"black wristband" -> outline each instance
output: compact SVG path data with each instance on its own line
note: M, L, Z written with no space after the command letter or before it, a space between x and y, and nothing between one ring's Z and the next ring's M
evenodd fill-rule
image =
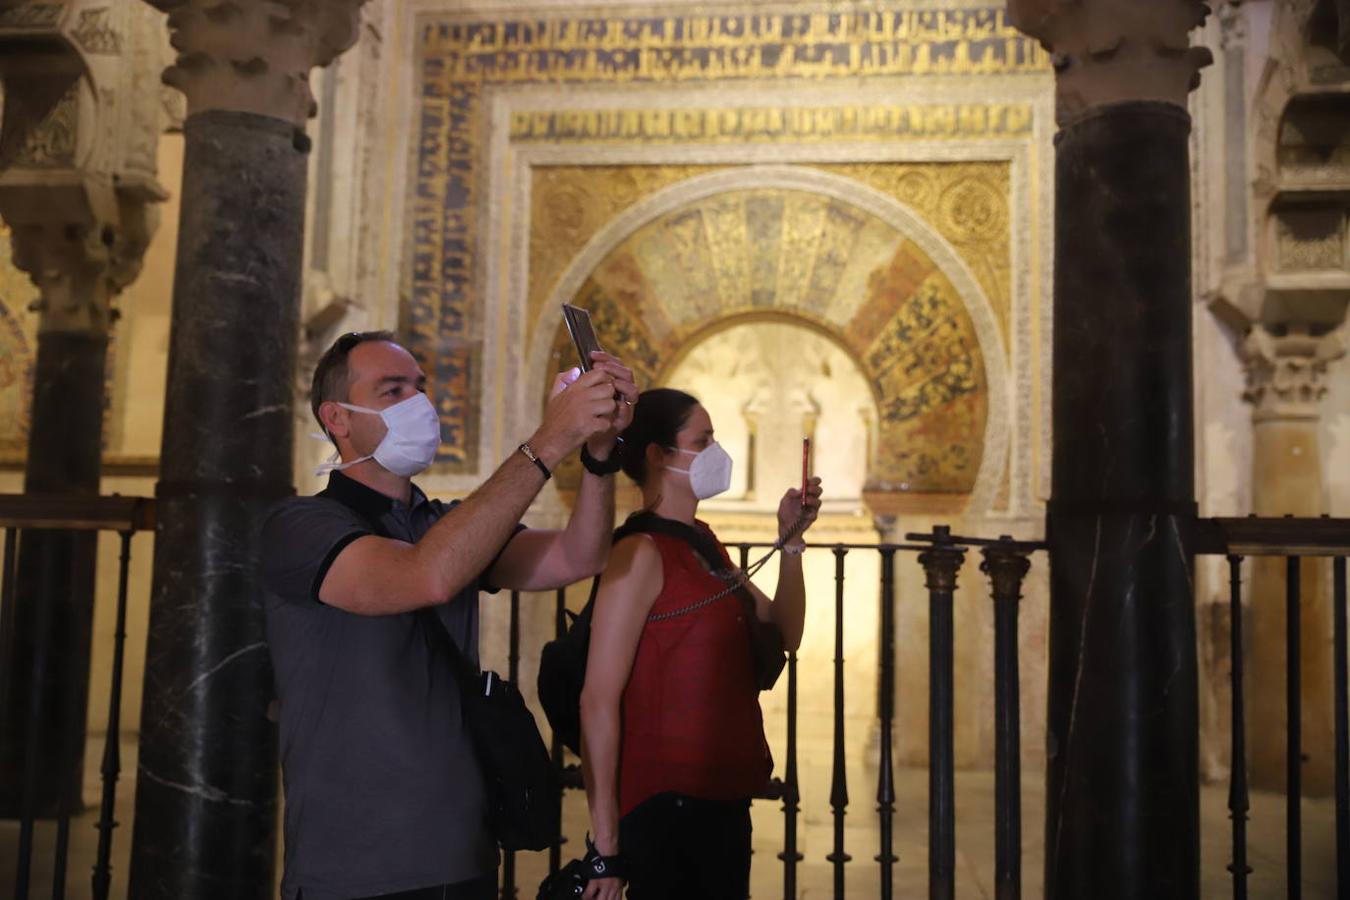
M523 454L533 463L544 476L545 481L551 479L551 472L539 457L535 453L528 443L522 443L518 449Z
M599 853L588 834L586 838L587 853L582 861L586 879L590 880L608 878L618 878L626 880L626 868L621 855L603 856Z
M586 471L594 475L602 477L614 474L620 470L621 466L619 459L619 444L617 441L610 455L605 461L596 460L590 453L586 445L581 445L580 460Z

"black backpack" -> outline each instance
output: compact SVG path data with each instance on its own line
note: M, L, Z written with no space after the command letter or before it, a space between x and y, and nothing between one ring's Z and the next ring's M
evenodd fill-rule
M542 650L537 685L540 703L555 734L563 745L580 755L580 700L585 678L589 647L591 615L601 577L593 578L589 599L579 614L565 613L573 620L565 634L545 644ZM732 582L726 593L735 593L747 610L748 632L759 688L765 691L773 686L786 661L785 646L781 631L776 625L759 621L754 614L754 600L745 589L733 590L737 582ZM704 530L644 510L631 515L613 535L614 545L627 536L639 533L665 534L687 541L710 569L722 577L722 557L712 536ZM676 611L674 615L706 605L712 597Z

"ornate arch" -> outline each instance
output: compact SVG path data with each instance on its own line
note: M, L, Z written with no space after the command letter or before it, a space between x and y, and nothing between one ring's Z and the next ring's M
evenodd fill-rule
M991 505L1006 463L1010 409L1007 364L994 311L964 261L921 218L900 203L850 179L802 167L763 166L722 171L686 180L635 204L599 231L571 263L536 319L530 351L532 383L544 384L556 361L570 358L558 307L568 300L592 308L603 338L647 379L655 380L692 340L727 321L758 315L798 321L827 334L851 354L872 383L881 414L869 482L875 490L968 495L967 508L981 511ZM976 205L1005 202L989 187L989 195L964 199ZM654 271L665 292L657 296L650 288Z

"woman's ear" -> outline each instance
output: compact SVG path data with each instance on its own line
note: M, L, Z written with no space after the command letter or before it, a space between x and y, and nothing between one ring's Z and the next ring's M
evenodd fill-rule
M665 457L665 453L664 449L654 442L647 444L644 454L647 474L654 474L660 471L664 467Z

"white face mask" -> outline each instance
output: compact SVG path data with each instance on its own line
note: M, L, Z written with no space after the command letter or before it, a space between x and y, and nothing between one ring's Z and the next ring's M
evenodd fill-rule
M434 406L426 394L420 392L381 411L339 402L343 408L356 412L377 415L385 421L387 432L372 454L342 463L337 453L316 470L316 476L347 468L372 458L387 470L399 476L410 477L423 471L431 465L440 443L440 422Z
M719 444L715 442L699 452L677 448L669 448L677 452L695 457L688 469L682 469L667 467L668 471L689 474L691 488L696 498L700 500L711 498L726 491L730 487L733 460Z

